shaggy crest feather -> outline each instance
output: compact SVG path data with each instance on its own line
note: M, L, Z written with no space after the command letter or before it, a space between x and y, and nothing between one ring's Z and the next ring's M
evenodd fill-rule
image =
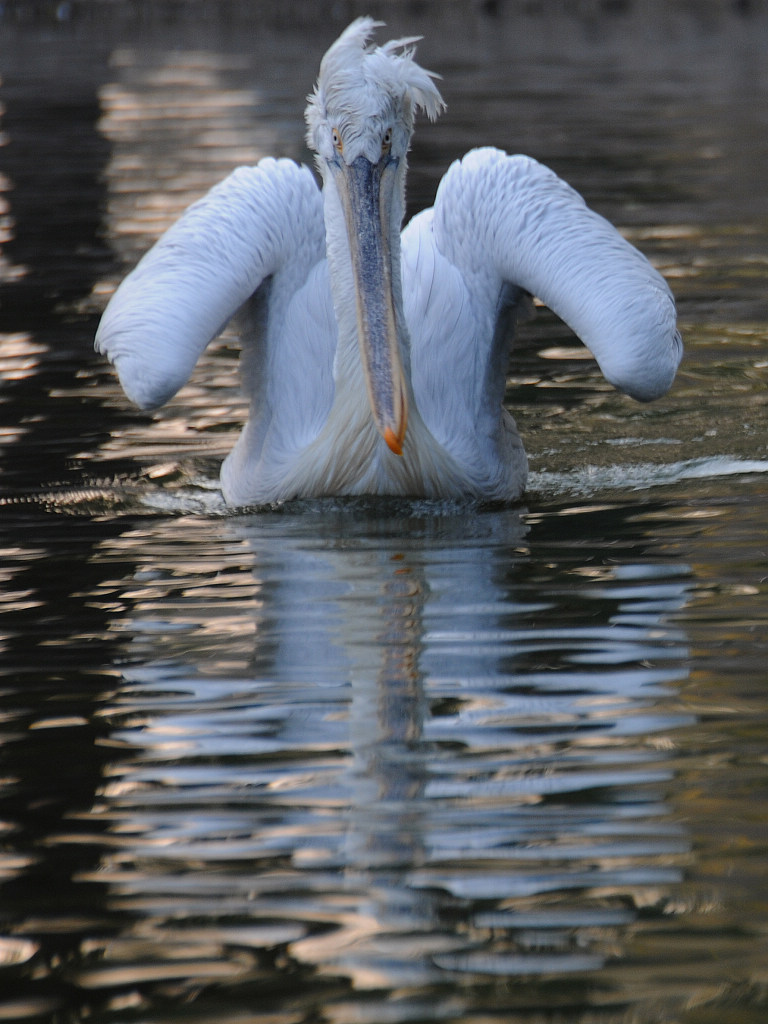
M414 59L414 45L421 37L409 37L390 41L380 48L367 45L375 29L384 24L369 17L363 17L355 20L329 49L322 60L315 90L308 98L306 117L308 128L307 141L311 148L318 150L316 131L331 114L344 120L381 118L389 112L381 107L382 100L396 100L411 128L415 111L421 109L433 121L446 106L434 81L439 76L422 68Z

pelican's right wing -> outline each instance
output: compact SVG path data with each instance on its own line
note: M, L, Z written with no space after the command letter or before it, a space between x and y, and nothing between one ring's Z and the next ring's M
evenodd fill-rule
M116 290L102 317L95 339L96 349L105 354L116 367L123 389L131 400L144 409L165 403L188 379L197 360L209 342L219 334L236 311L267 278L281 274L286 287L298 288L324 253L324 230L321 194L310 170L286 159L269 159L253 167L240 167L195 204L158 240Z
M512 156L491 148L474 150L450 167L440 186L435 202L434 233L438 249L460 272L476 300L493 309L506 282L537 296L566 322L592 352L606 378L619 389L645 402L663 395L671 385L682 355L682 342L677 328L675 303L666 282L641 253L624 239L608 221L587 206L581 196L549 169L526 156Z

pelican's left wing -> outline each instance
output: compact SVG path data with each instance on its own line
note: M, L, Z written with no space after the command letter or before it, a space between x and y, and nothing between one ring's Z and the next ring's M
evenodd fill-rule
M642 401L653 400L668 391L682 356L682 342L676 326L676 309L670 289L660 274L607 220L587 207L582 197L550 170L529 157L512 156L491 148L474 150L452 165L440 185L435 203L433 227L437 248L456 266L476 298L494 308L504 283L512 283L539 298L567 323L592 352L606 378L619 389Z
M141 408L152 408L164 403L187 381L201 353L265 279L281 275L287 287L298 288L324 253L324 229L321 195L311 171L288 160L263 159L256 167L241 167L190 207L148 252L117 289L102 317L94 344L115 366L125 393Z

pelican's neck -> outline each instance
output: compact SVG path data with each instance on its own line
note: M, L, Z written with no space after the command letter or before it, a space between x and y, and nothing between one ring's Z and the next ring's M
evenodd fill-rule
M410 372L410 342L404 314L401 262L400 230L404 207L403 168L388 206L392 209L388 230L388 246L395 329L409 405L407 427L401 454L396 454L377 428L368 399L365 371L360 349L354 260L347 231L344 208L332 176L327 179L323 191L329 276L338 329L338 341L334 361L335 394L329 414L318 436L299 453L290 475L283 482L280 496L378 494L443 497L474 493L473 483L457 460L434 438L420 414L414 398Z

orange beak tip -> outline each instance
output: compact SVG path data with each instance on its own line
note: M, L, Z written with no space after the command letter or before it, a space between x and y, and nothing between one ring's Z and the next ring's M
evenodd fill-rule
M391 451L398 456L402 456L402 438L397 436L391 428L387 427L384 432L384 440Z

